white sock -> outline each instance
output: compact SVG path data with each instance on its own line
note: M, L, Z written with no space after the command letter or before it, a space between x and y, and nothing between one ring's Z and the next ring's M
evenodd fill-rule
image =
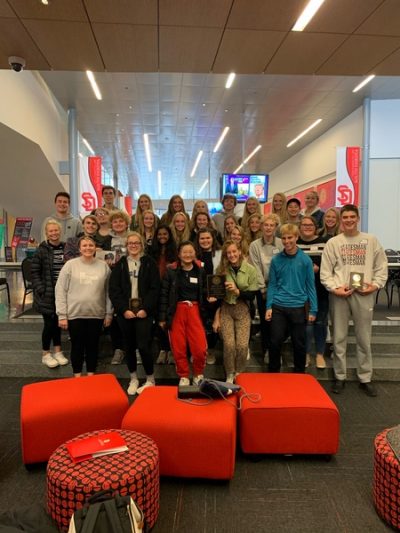
M150 375L147 375L146 377L146 381L150 382L155 383L155 381L154 374Z
M137 377L137 372L134 372L130 373L130 378L131 380L135 380L139 379Z

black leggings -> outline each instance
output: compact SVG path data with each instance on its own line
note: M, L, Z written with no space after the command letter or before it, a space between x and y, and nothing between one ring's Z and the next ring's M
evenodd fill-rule
M68 321L68 327L71 340L71 360L72 368L74 373L82 373L83 363L86 360L86 370L91 373L95 372L97 365L99 341L102 329L103 319L74 319Z
M154 371L153 363L153 359L151 351L151 336L153 319L148 317L144 318L126 319L118 315L117 319L125 341L126 357L126 361L130 373L136 372L137 368L136 349L139 349L140 354L145 372L147 376L152 375Z
M53 346L61 346L61 330L58 325L58 317L55 313L53 314L42 314L44 323L42 334L42 350L48 352L51 346L51 342L53 341Z

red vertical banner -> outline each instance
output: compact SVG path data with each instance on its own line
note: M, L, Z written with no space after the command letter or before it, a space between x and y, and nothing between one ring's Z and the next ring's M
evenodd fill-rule
M337 147L337 154L336 179L335 204L337 207L341 207L346 204L352 204L359 205L360 175L360 155L361 151L360 147Z
M97 206L101 206L102 200L102 157L98 156L90 156L88 159L89 177L97 196Z
M132 198L128 195L124 197L124 201L125 207L126 212L131 216L132 216L132 212L133 208L132 207Z

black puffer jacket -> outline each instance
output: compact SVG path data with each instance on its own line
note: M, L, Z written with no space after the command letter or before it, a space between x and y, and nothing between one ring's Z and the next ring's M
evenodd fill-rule
M55 296L54 287L55 289L53 266L53 251L50 245L44 240L39 246L37 252L32 258L31 271L32 282L34 298L34 308L42 314L46 314L50 315L55 313ZM64 245L66 243L60 243Z
M138 277L138 294L143 303L143 308L149 317L156 317L160 287L160 279L157 265L153 258L144 254L140 260L140 265ZM129 301L131 297L131 286L129 270L126 256L123 256L114 267L111 273L109 284L109 295L115 311L118 315L123 316L124 312L129 310Z
M158 320L167 323L167 327L170 328L174 317L178 301L178 293L179 289L178 284L178 278L177 274L181 267L177 262L168 266L162 282L161 289L159 312ZM206 274L203 268L200 266L200 262L196 261L193 264L193 268L197 270L199 279L198 288L198 298L200 314L203 321L205 324L207 318L206 309L206 298L207 294L206 281Z

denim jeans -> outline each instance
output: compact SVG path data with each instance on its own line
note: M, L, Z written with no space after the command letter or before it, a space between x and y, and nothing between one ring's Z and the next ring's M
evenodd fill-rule
M307 324L307 332L306 349L307 353L311 353L313 338L315 343L316 353L320 354L324 354L326 342L328 318L329 304L329 297L327 293L325 298L318 298L318 310L315 322Z

